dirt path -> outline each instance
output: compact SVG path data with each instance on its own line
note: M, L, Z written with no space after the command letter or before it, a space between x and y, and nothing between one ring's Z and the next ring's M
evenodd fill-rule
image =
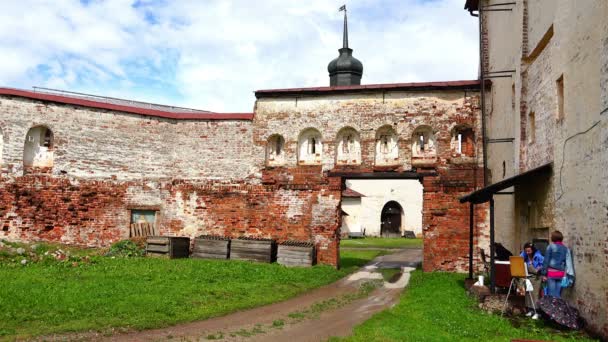
M202 321L198 321L165 328L107 336L94 336L93 340L114 341L204 341L208 340L231 341L321 341L333 336L346 336L351 334L353 327L368 319L375 313L394 305L398 300L401 292L409 280L409 272L422 261L422 251L418 249L403 249L389 255L378 257L357 272L332 284L317 289L292 299L273 304ZM402 268L402 275L386 283L378 270L384 268Z

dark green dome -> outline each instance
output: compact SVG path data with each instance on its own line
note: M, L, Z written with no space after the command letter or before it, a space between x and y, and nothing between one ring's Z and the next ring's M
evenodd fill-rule
M328 64L328 70L330 77L337 74L342 73L350 73L358 75L359 77L362 76L363 70L363 65L359 60L352 56L352 49L348 48L339 48L340 55Z
M330 78L330 86L341 86L360 85L363 71L363 65L359 60L352 56L353 50L348 47L348 31L346 11L346 6L341 6L340 11L345 11L344 18L343 47L337 51L339 51L339 56L333 60L328 65L328 70Z

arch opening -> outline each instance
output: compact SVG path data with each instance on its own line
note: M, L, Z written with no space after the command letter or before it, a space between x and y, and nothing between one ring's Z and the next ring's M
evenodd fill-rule
M321 164L322 160L322 139L321 135L319 131L313 128L310 128L303 131L300 135L298 141L298 160L299 164L311 164L316 165Z
M336 139L336 164L341 165L355 165L361 163L361 150L359 133L354 129L350 127L346 127L339 131Z
M38 169L38 171L48 171L53 168L54 156L54 136L52 131L46 126L37 126L31 128L28 132L25 139L23 161L24 170Z
M403 214L403 209L399 203L395 201L388 201L384 206L381 213L381 237L400 237L401 235L402 218Z

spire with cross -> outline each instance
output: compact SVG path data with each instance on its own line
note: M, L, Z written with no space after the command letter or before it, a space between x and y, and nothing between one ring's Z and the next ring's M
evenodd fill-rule
M363 71L363 66L361 62L352 56L352 49L349 48L348 37L347 10L345 4L339 8L339 12L344 12L343 43L343 47L338 50L340 55L329 63L328 68L330 79L330 86L339 86L360 85Z

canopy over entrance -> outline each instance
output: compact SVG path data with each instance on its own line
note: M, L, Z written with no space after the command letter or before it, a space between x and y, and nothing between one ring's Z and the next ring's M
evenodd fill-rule
M553 163L548 163L541 166L522 173L512 177L508 178L475 191L459 199L460 203L470 202L470 227L469 250L469 278L473 278L473 248L474 214L474 205L483 203L490 202L490 261L491 265L490 270L490 286L492 293L495 288L495 276L494 257L495 253L494 240L494 228L495 224L494 215L494 195L512 194L512 192L501 192L501 191L529 180L552 172Z

